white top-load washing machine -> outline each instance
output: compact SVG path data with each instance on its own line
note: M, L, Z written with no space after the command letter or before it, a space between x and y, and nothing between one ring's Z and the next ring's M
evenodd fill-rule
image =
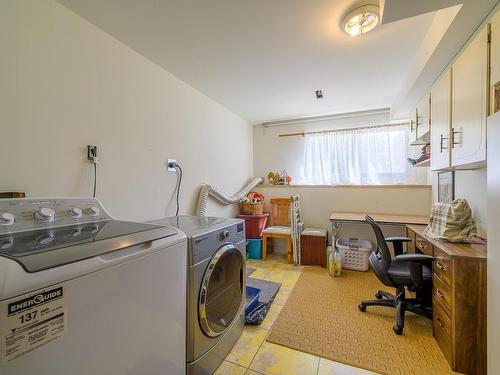
M211 375L229 352L240 336L244 326L244 315L246 279L244 220L239 219L191 216L180 216L153 221L155 223L176 227L183 231L188 237L187 298L187 374L192 375Z
M72 199L0 199L0 374L5 375L112 375L185 374L186 302L186 236L177 229L163 226L114 220L97 199L76 198Z

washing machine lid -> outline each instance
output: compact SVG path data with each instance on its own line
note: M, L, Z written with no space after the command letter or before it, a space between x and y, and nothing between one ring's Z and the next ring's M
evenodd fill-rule
M174 228L157 225L113 220L104 221L34 230L0 235L0 256L9 258L17 262L28 272L35 272L75 262L151 241L175 235L178 231Z
M187 235L191 237L222 227L227 226L227 222L233 219L212 217L196 216L181 215L176 217L170 217L152 221L151 223L166 225L174 227L179 229Z

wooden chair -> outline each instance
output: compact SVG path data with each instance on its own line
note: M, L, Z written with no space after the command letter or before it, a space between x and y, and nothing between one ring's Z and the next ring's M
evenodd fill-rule
M300 229L298 229L297 224L300 220L300 211L299 196L298 195L288 198L274 198L270 200L271 209L270 212L270 227L263 229L262 248L262 259L265 259L267 255L268 240L275 238L281 238L286 240L287 244L287 255L289 263L299 263L299 261L294 254L298 253L294 251L294 245L297 246L297 241L294 241L295 233L300 232ZM292 217L294 226L292 229Z

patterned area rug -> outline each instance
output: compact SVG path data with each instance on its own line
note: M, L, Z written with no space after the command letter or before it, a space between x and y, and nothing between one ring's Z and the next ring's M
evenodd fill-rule
M451 370L432 335L432 321L410 313L406 314L405 328L402 336L395 335L392 330L395 320L395 309L380 307L368 307L365 313L360 312L357 307L361 300L374 299L375 292L379 289L392 291L381 283L372 272L343 271L342 277L336 278L329 276L326 270L313 267L305 267L286 304L272 328L267 340L271 342L336 361L385 374L452 374Z

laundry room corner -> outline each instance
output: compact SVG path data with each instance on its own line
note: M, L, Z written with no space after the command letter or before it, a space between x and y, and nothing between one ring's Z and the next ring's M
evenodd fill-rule
M181 213L194 213L201 183L212 183L229 192L237 192L252 175L252 130L248 122L184 82L56 1L40 1L8 2L2 5L0 28L2 34L12 36L2 41L1 71L10 73L2 78L4 90L0 93L2 123L16 125L2 127L3 139L11 139L0 148L2 161L0 191L25 191L28 197L90 196L93 189L93 165L87 161L87 145L97 145L98 154L96 195L115 217L131 220L145 220L174 215L176 208L176 173L167 173L167 158L175 158L184 170L180 199ZM236 212L233 208L210 202L210 213L221 216L231 216ZM23 148L39 151L36 157L17 151Z

